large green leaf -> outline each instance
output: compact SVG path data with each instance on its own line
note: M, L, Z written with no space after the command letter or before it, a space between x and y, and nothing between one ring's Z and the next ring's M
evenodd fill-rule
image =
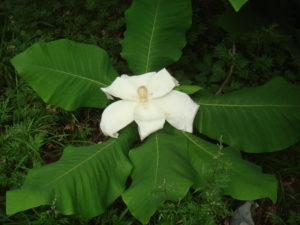
M130 158L132 161L134 168L132 175L132 184L123 195L123 199L127 205L132 214L143 223L147 223L158 207L163 201L168 200L177 201L185 196L190 187L193 183L194 171L189 162L188 154L184 139L184 137L171 133L167 133L165 129L152 135L139 147L130 151Z
M216 96L203 97L197 100L200 107L196 124L199 131L208 136L217 140L222 139L225 143L242 150L255 153L276 151L287 147L295 143L300 140L300 89L299 85L291 85L281 78L276 78L265 85L260 87L247 89L227 94Z
M99 144L86 147L68 147L59 161L30 171L23 186L19 189L13 190L7 192L7 213L11 214L42 205L52 205L62 213L67 215L75 213L83 218L87 219L102 213L108 205L112 203L125 190L125 182L130 172L132 167L127 157L129 146L137 137L136 132L130 128L126 128L121 134L118 139L111 139L103 144Z
M179 59L181 55L181 49L186 45L185 33L191 24L192 16L191 4L190 0L134 0L131 7L126 12L127 29L124 35L125 39L121 42L122 46L122 57L127 60L130 68L135 74L139 74L151 71L156 71Z
M272 175L262 173L259 167L249 162L242 159L239 152L232 148L221 148L214 144L209 143L191 134L182 132L182 135L186 137L188 144L187 144L192 165L197 172L197 181L195 186L201 189L206 185L209 185L209 183L214 176L214 173L223 173L222 179L224 180L223 187L224 194L228 194L236 199L243 200L253 200L266 197L271 198L275 203L277 196L277 182L274 176Z
M107 102L107 98L104 93L100 90L100 87L108 86L114 79L117 75L110 62L108 56L105 51L98 47L93 45L81 44L68 40L60 40L47 43L39 43L35 44L22 53L12 59L12 63L21 77L23 77L30 85L41 97L45 102L59 106L67 110L73 110L79 107L101 107L105 106Z

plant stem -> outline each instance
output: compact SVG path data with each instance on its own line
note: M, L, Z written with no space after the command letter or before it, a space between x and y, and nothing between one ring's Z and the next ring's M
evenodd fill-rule
M235 64L235 56L234 58L236 51L236 46L234 42L233 41L232 50L232 59L233 61L230 67L228 74L225 79L224 81L217 92L216 93L215 95L217 95L221 94L225 86L226 86L230 79L233 73Z

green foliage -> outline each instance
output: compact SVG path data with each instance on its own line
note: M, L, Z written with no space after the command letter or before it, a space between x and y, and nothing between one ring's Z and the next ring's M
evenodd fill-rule
M127 60L130 67L134 74L140 74L152 71L157 71L178 60L181 55L181 49L186 45L185 34L186 30L190 27L192 13L190 0L156 0L152 1L144 0L135 0L127 11L126 14L127 29L122 40L122 57Z
M62 146L69 144L90 143L104 141L98 129L100 111L85 109L70 113L42 103L17 76L8 62L15 54L22 51L36 41L49 41L60 38L66 38L82 42L97 44L114 56L113 63L119 71L128 73L127 65L118 57L120 50L118 43L124 27L123 13L130 1L106 0L74 0L47 2L39 2L35 0L24 1L20 0L12 1L4 0L2 4L4 11L0 15L1 26L0 67L0 92L0 154L0 184L1 188L0 205L0 224L87 224L73 216L64 217L58 214L55 204L21 212L12 216L6 216L3 210L6 190L20 186L28 168L37 168L44 164L55 161L60 155ZM199 94L215 93L228 75L233 64L234 67L231 78L222 91L226 93L246 87L261 85L275 76L284 76L288 81L299 82L299 36L295 30L291 31L283 30L280 25L274 24L234 37L227 33L219 30L214 24L215 20L221 13L223 6L215 1L193 1L193 28L188 35L188 45L184 50L184 55L179 62L171 67L172 73L182 77L181 84L205 87ZM220 221L219 217L228 215L226 209L232 207L226 205L222 196L231 180L231 163L227 163L231 157L237 159L238 165L244 164L254 171L260 171L257 167L241 159L238 153L232 154L231 148L220 148L213 145L209 148L219 160L207 160L212 166L208 170L212 176L207 178L198 193L191 195L177 203L167 202L159 207L158 213L150 220L150 224L220 224L228 222ZM297 213L289 212L289 209L297 209L299 203L298 193L288 191L295 188L291 180L299 173L298 164L289 162L296 161L300 149L295 148L293 152L288 151L275 160L274 155L278 153L243 156L263 166L265 172L276 173L279 179L279 203L270 206L281 208L276 212L280 218L279 224L299 224ZM122 204L119 199L102 215L91 220L88 224L137 224ZM191 157L202 163L206 151L200 151L201 157ZM265 204L259 210L263 213L268 214L269 205ZM262 224L271 218L266 217ZM219 125L212 121L212 125ZM281 130L283 135L286 130ZM216 134L216 139L221 138ZM196 139L196 142L204 142Z
M124 191L126 179L130 172L132 167L126 156L129 149L129 145L134 141L137 135L129 128L123 132L118 139L112 139L102 144L76 148L70 146L64 150L64 153L59 161L40 168L30 170L23 186L19 189L7 192L7 213L12 214L24 210L42 205L54 205L62 214L77 214L84 218L88 219L103 212L107 206L113 202Z
M236 12L238 12L241 8L248 0L229 0L229 1Z
M50 103L68 110L73 110L79 107L102 107L106 105L107 101L107 97L100 89L100 87L108 86L116 76L116 73L110 64L107 54L101 49L91 45L81 44L66 40L60 40L47 43L43 43L35 44L27 50L12 59L12 63L18 72L42 98L46 103Z
M223 172L219 167L214 168L215 172L215 176L211 177L210 183L200 192L196 192L192 194L188 193L186 197L180 201L176 203L171 202L167 202L158 209L157 218L157 225L171 225L176 224L193 225L197 224L206 225L211 225L222 224L221 221L224 221L226 217L230 216L231 214L228 210L228 202L223 199L221 189L222 185L220 181L222 181L225 174Z
M195 85L181 85L177 87L176 86L175 90L181 91L190 95L190 94L194 94L203 89L202 87Z
M243 160L239 152L231 148L222 149L201 139L187 133L176 131L168 127L158 132L147 139L146 143L135 149L130 152L130 157L134 167L132 175L132 185L123 193L123 198L131 213L142 222L147 223L150 217L155 211L160 204L166 200L178 201L184 197L189 187L193 184L195 188L202 190L211 184L211 179L216 176L215 172L222 174L222 178L218 176L218 193L211 194L227 194L232 196L237 199L243 200L256 199L266 197L270 197L275 203L277 196L277 183L275 178L271 175L261 173L260 168L255 165ZM172 163L167 162L172 158ZM172 140L177 140L176 144ZM147 157L147 161L143 160ZM251 188L251 192L247 191Z
M205 5L199 3L197 11L193 18L193 25L188 37L189 44L185 50L184 54L179 63L172 67L177 70L184 70L185 74L197 84L205 88L204 92L211 93L216 93L230 72L232 66L233 68L229 81L222 90L222 93L234 91L246 87L250 87L262 85L274 77L280 76L291 82L299 82L299 60L300 56L299 37L299 31L290 27L287 28L273 21L264 21L264 24L256 22L257 14L244 16L254 23L251 27L241 21L240 15L244 10L240 12L230 21L230 25L241 32L234 34L230 29L225 32L217 28L213 16L206 15L206 20L202 26L198 25L201 21L199 17L203 20L203 15L205 15ZM218 19L218 24L224 19L221 15ZM202 42L194 42L195 36ZM242 31L238 25L237 22L241 22ZM264 9L256 8L259 13ZM209 9L214 6L208 5ZM247 3L245 9L249 8ZM198 53L195 57L194 51ZM254 2L250 0L249 4ZM199 20L198 24L195 20ZM202 6L203 10L199 9Z
M43 154L39 149L47 144L53 144L66 135L62 134L53 134L53 128L60 122L58 115L53 114L47 109L43 107L42 103L33 92L32 90L24 87L24 85L19 85L16 90L6 90L0 98L0 120L0 150L1 160L0 169L1 171L0 180L2 192L6 188L14 186L19 186L24 173L28 167L39 166L43 163Z
M15 89L6 89L0 97L0 125L0 192L0 223L3 224L66 224L68 220L72 222L72 218L64 218L57 216L57 212L46 207L39 209L35 209L28 212L20 213L12 217L5 214L4 195L6 190L21 186L23 178L28 171L28 168L37 167L57 159L60 154L61 146L68 142L72 143L72 139L75 139L75 133L71 135L64 131L64 126L71 122L71 115L67 113L62 113L58 110L52 107L44 105L38 96L21 81ZM86 143L89 137L85 136L85 140L80 143ZM81 141L77 140L77 144Z
M242 159L240 153L236 150L232 148L219 148L215 145L205 141L191 134L185 133L181 133L186 137L188 144L188 149L190 153L190 157L191 163L196 172L195 187L200 189L209 184L210 179L214 172L214 168L217 164L222 167L225 172L225 177L219 181L223 184L222 191L226 194L230 195L236 199L247 200L257 199L267 197L271 199L275 202L277 198L277 183L275 177L272 175L261 173L261 169L255 165L243 160ZM251 188L251 192L247 191Z
M225 143L244 151L249 152L268 152L280 150L294 144L299 140L300 120L300 90L298 86L290 84L280 78L271 81L265 85L257 88L247 89L218 96L211 96L199 98L198 102L201 107L197 124L198 131L212 138L217 139L221 137Z
M134 168L131 176L132 178L132 185L124 192L123 197L124 201L133 215L143 223L147 223L152 215L154 214L158 206L166 200L178 201L184 197L193 183L194 172L189 162L188 152L184 141L184 137L177 136L171 133L167 133L160 131L151 136L140 146L132 150L129 155ZM174 138L179 142L173 142Z
M123 15L124 11L129 5L129 1L109 0L73 0L46 2L39 2L36 0L17 0L13 1L5 0L0 3L1 10L0 19L1 23L0 30L0 52L1 58L0 65L0 72L4 79L0 79L0 85L12 87L15 85L16 75L9 62L12 57L18 53L23 51L31 45L40 41L51 41L63 38L85 43L94 44L104 47L110 56L113 56L113 63L116 68L123 72L128 70L124 62L119 57L121 46L119 45L120 37L124 28L125 22Z

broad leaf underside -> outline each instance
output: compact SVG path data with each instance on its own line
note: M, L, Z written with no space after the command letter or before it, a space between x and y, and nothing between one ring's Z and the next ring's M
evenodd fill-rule
M147 0L135 0L126 12L126 23L127 27L124 40L121 42L122 46L122 57L127 60L129 66L134 73L135 74L140 74L152 71L157 71L178 60L181 55L181 49L186 45L185 33L190 26L192 21L192 12L190 0L155 0L151 1Z
M60 40L54 41L47 43L38 43L33 45L25 51L10 60L21 77L25 79L28 83L40 96L46 102L61 107L67 110L73 110L79 107L94 107L99 108L104 107L107 103L107 98L100 88L109 85L117 75L111 64L106 52L97 46L77 43L69 40Z
M258 153L263 152L270 152L283 149L299 141L300 137L300 90L299 85L291 85L281 78L276 78L266 84L260 87L248 89L218 96L212 96L200 98L197 102L200 107L196 124L198 131L212 138L223 141L231 146L242 150L248 152Z

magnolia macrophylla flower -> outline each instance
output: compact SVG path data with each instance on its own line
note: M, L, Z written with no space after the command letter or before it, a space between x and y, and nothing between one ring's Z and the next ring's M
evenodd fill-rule
M123 75L115 79L111 85L105 88L101 88L110 99L113 96L122 99L109 105L103 112L100 124L100 128L105 135L117 138L118 134L117 132L129 124L134 121L138 124L139 133L141 140L156 131L163 128L165 121L167 121L173 126L178 129L192 133L194 118L199 107L187 94L172 89L179 85L178 81L168 73L167 69L163 69L158 72L151 72L140 75L132 76Z

